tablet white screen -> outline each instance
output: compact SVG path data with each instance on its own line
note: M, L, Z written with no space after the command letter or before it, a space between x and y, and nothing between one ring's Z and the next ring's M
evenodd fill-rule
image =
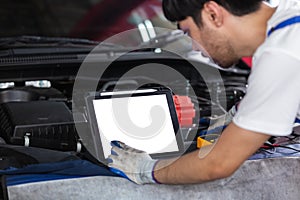
M128 145L137 149L145 151L150 154L155 153L162 153L178 151L179 150L175 135L166 95L164 93L159 95L141 96L125 97L119 98L99 99L93 100L93 103L95 111L96 119L103 147L104 157L107 158L110 153L111 147L110 142L114 140L121 141Z

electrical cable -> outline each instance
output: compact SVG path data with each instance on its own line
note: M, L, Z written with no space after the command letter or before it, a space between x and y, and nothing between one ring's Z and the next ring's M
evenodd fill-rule
M293 150L293 151L298 152L300 153L300 149L297 149L292 147L281 145L275 144L271 144L267 142L259 149L268 149L283 148Z

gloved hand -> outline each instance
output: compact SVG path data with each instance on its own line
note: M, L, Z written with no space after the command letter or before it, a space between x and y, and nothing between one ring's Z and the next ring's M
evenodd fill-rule
M211 129L222 126L226 126L230 123L231 123L232 120L234 116L237 111L236 105L232 107L226 114L222 115L219 117L213 120L210 128Z
M138 184L158 183L153 176L153 171L156 164L157 160L153 160L146 152L135 149L123 143L118 141L112 142L112 147L111 154L108 158L111 162L107 165L110 167L111 171L116 172L121 175Z
M215 133L221 133L226 127L229 123L231 123L233 118L237 111L237 105L236 105L232 107L227 113L217 117L210 120L210 125L208 128L208 130L204 130L200 132L200 135L203 135Z

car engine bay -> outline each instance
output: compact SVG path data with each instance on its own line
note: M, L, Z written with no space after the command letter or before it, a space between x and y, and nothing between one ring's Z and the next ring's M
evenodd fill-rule
M78 123L88 129L88 120L84 112L84 108L83 99L72 99L72 91L76 75L82 60L63 60L57 59L57 55L48 55L48 60L43 60L43 56L38 56L24 59L24 55L12 58L0 58L1 68L1 79L0 100L0 135L3 141L8 144L43 148L61 151L69 151L80 152L82 149L82 142L76 131L75 123L73 119L75 113ZM165 64L174 68L184 74L188 81L184 83L169 79L165 73L159 79L164 80L163 86L170 87L175 95L188 97L194 106L196 116L192 119L192 123L181 127L184 139L187 145L187 149L194 150L196 139L200 132L208 128L208 123L203 123L203 119L208 119L222 115L243 98L246 91L247 83L247 79L251 69L242 61L231 69L227 71L219 70L222 77L220 80L213 79L208 83L203 80L192 68L186 61L171 57L167 54L158 55L150 49L148 50L130 53L123 58L113 62L98 83L97 90L110 91L118 84L120 89L129 90L145 80L150 81L149 77L139 76L128 78L124 81L118 83L118 80L124 73L138 65L155 62ZM72 110L73 105L77 100L79 105L76 110ZM154 84L148 84L144 87L150 88L157 85L154 80ZM227 102L227 108L222 108L222 102ZM221 91L220 84L224 84L225 91ZM192 96L191 90L195 91L196 96ZM211 116L213 109L216 116ZM227 94L224 96L217 96L222 93ZM212 100L211 94L214 94L214 102ZM81 91L83 96L86 91ZM22 64L22 59L26 61ZM106 59L100 59L101 62Z

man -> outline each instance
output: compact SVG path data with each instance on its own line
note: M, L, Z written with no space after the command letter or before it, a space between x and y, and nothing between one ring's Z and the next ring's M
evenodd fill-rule
M110 157L113 161L108 165L123 172L129 179L139 184L152 183L180 184L191 183L198 183L227 177L233 174L249 156L256 152L259 147L271 136L285 136L291 133L295 119L300 116L300 31L300 5L300 0L282 0L276 8L271 7L264 2L259 0L242 1L238 0L214 0L210 1L200 0L163 0L163 6L166 17L170 20L180 22L180 27L186 30L194 40L201 44L216 63L225 68L230 66L242 57L253 56L253 65L251 74L248 81L247 93L241 103L232 123L225 129L213 149L204 157L200 156L198 151L187 154L174 161L154 161L145 153L131 148L121 143L111 149L113 153Z

